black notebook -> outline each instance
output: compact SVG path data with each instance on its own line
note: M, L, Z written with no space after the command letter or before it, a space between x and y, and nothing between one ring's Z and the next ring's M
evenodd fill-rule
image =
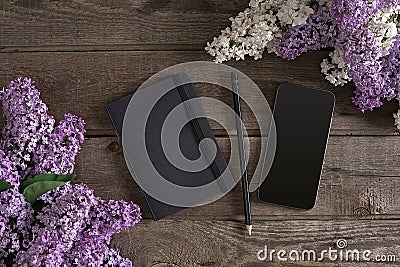
M168 114L179 104L187 100L197 98L191 83L182 85L178 86L164 95L156 104L150 114L147 122L145 135L147 150L150 158L158 172L166 179L171 182L178 185L192 187L204 185L209 183L216 179L227 168L227 164L217 144L214 136L206 118L198 118L187 123L182 129L179 140L180 149L185 157L192 160L197 159L200 155L199 148L199 142L204 138L209 138L213 140L217 147L216 157L209 167L199 172L187 172L179 169L170 163L163 152L161 141L161 132L162 126ZM134 94L130 94L107 105L106 108L110 117L118 137L121 141L122 135L122 129L125 112L133 95ZM143 194L148 204L154 219L157 220L177 212L185 208L166 204L157 200L143 192ZM174 81L173 76L157 83L158 86ZM142 90L150 90L154 88L143 88Z

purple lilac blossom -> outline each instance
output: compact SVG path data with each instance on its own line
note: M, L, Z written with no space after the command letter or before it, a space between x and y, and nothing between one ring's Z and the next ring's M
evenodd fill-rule
M15 162L22 181L35 175L43 173L69 174L73 172L75 158L79 151L84 138L84 121L76 116L69 114L64 115L64 119L55 127L55 119L47 114L48 109L46 105L40 98L40 94L31 79L19 77L0 92L0 99L3 104L3 112L6 119L6 123L3 129L3 140L0 141L0 148L7 153L11 161Z
M138 205L124 201L104 200L95 196L93 190L89 189L86 185L82 184L71 185L70 182L52 191L41 196L40 199L49 205L43 208L37 217L44 223L50 227L57 227L61 228L66 227L71 229L74 227L87 229L85 231L68 239L71 240L78 238L84 238L96 236L109 242L113 234L136 224L139 220L141 215ZM82 224L77 227L76 223L72 225L68 223L78 221ZM59 222L54 222L52 218L58 218ZM58 225L61 221L65 224Z
M353 103L362 111L371 110L374 108L379 107L383 104L382 99L390 100L394 98L396 93L392 88L388 88L384 82L382 68L382 49L375 40L375 36L366 28L354 28L351 30L343 31L339 34L338 43L339 47L343 50L343 59L348 67L348 75L353 79L355 86L354 96L352 99Z
M13 186L19 186L19 178L18 173L15 169L15 165L6 155L1 149L0 151L0 180L4 181L12 185Z
M128 259L121 256L119 250L112 248L108 248L105 252L104 257L104 261L103 263L105 267L111 267L115 266L124 267L133 267L133 266L132 262Z
M3 131L3 138L0 142L0 179L11 184L13 188L0 192L0 267L11 266L132 266L132 262L120 255L118 250L108 247L113 234L136 224L141 218L140 208L135 204L123 201L105 200L95 196L93 191L83 184L75 184L67 183L39 197L46 205L36 213L18 190L20 182L37 174L48 173L66 174L73 171L75 158L84 139L84 123L82 119L67 113L58 126L54 127L54 118L47 114L47 107L39 98L40 94L30 79L19 77L0 92L0 96L6 121Z
M398 68L398 53L395 52L397 45L391 50L391 56L386 60L383 55L382 47L378 44L375 32L367 27L365 25L380 8L392 8L398 4L398 0L388 0L382 1L374 0L370 1L360 0L333 0L330 12L326 10L321 10L310 16L306 24L290 28L282 34L282 38L277 41L277 51L278 55L285 59L293 59L297 57L301 54L310 50L316 50L326 47L338 46L343 52L343 60L347 66L347 73L351 77L355 84L354 96L351 101L363 112L379 107L383 104L383 100L392 100L396 95L400 85L396 82L393 82L393 78L389 78Z
M400 86L400 37L398 36L395 41L394 46L389 50L390 54L384 58L383 63L383 70L385 82L389 90L393 90L394 91L399 90Z
M330 13L328 9L323 9L316 12L309 17L306 24L296 26L289 29L283 33L282 38L278 39L276 49L279 56L285 59L292 60L299 56L303 53L312 50L318 50L326 47L333 46L337 33L337 28L332 24Z
M11 262L18 252L27 248L30 240L30 233L29 231L33 222L34 216L34 212L32 208L25 200L24 196L15 188L13 188L0 192L0 262L3 261L3 264Z
M383 1L379 0L373 0L369 1L363 0L332 0L331 9L332 18L335 23L341 28L346 28L359 27L363 25L369 21L372 17L383 5Z
M77 242L72 252L68 254L69 262L71 262L73 266L93 266L116 267L114 266L123 267L133 267L132 262L127 258L123 258L120 254L118 250L108 247L105 243L93 238L90 240L85 240Z
M385 73L382 69L383 54L382 47L377 43L376 33L364 26L378 10L384 7L391 7L398 1L366 1L360 0L356 1L352 0L337 0L332 3L331 11L333 19L338 25L340 29L339 33L336 39L336 45L340 47L343 52L343 59L348 68L348 75L353 79L355 86L354 96L352 99L353 103L363 112L369 110L379 107L383 104L382 100L392 100L396 95L396 91L393 87L388 87L384 78ZM336 3L342 3L345 11L338 9Z
M348 28L361 27L365 24L369 22L374 15L382 8L393 8L398 4L398 0L332 0L331 7L331 15L334 22L338 27L343 28Z
M51 134L47 136L46 142L37 147L33 155L33 160L35 163L35 167L33 173L35 175L43 173L70 174L74 169L75 158L79 151L84 139L84 121L80 118L71 114L65 114L63 119Z
M336 11L334 3L331 8L332 16L334 21L340 20L340 29L336 44L343 50L343 59L348 68L348 75L353 79L355 86L354 96L352 99L353 103L363 112L366 110L372 110L382 105L385 99L389 101L395 97L399 88L389 86L385 77L387 74L383 67L383 56L382 47L378 44L376 33L364 26L379 9L384 7L388 8L396 6L399 1L395 0L378 1L374 2L360 0L356 1L351 1L344 0L335 2L343 2L347 9L347 15L342 16ZM359 10L356 8L364 5L365 9Z
M35 218L40 221L44 228L38 228L34 234L38 237L30 245L27 251L22 253L17 256L17 263L21 265L32 261L37 260L36 264L41 265L55 261L60 265L75 266L132 266L131 260L121 257L117 251L110 251L109 245L111 240L112 235L123 229L134 226L140 219L140 208L135 204L123 201L103 200L98 197L94 196L93 190L82 184L71 185L70 182L54 190L43 195L40 199L45 201L48 205L43 208ZM53 255L49 259L49 254Z
M66 263L63 256L65 249L63 242L60 239L60 233L56 229L44 228L40 228L40 232L36 233L35 239L30 242L27 250L23 250L18 253L15 260L15 266L27 266L25 267L34 266L72 266Z
M15 80L10 82L10 84L0 92L0 97L3 107L3 113L6 120L2 133L4 138L0 141L0 149L7 153L11 161L15 163L20 176L23 180L31 176L32 168L32 156L36 148L41 144L45 144L49 134L53 131L55 121L53 117L47 115L47 107L40 99L40 94L33 82L30 78L25 78L19 77Z

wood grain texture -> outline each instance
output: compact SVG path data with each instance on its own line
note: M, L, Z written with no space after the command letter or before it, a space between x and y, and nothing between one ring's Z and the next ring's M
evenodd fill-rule
M265 220L272 220L294 218L334 219L339 217L360 218L397 218L400 214L400 201L399 197L400 187L400 168L395 164L400 158L400 140L397 136L379 137L352 137L332 136L329 141L317 202L314 208L307 211L303 211L276 206L260 202L254 192L251 196L253 217ZM106 198L131 200L138 203L142 207L144 219L152 217L138 187L128 172L120 146L113 137L104 137L102 138L90 138L85 141L82 151L78 158L76 170L78 182L84 182L94 189L97 195ZM199 220L222 219L243 220L242 195L240 184L234 190L219 200L208 205L185 210L176 214L172 218L182 218ZM249 142L251 151L248 169L251 178L257 163L260 146L260 137L252 137ZM229 138L216 138L225 157L229 157Z
M241 222L225 221L214 221L166 220L155 222L145 220L133 228L116 236L112 245L120 247L122 254L131 258L137 267L162 266L177 266L181 267L206 266L323 266L398 266L398 258L400 254L400 221L396 220L388 221L366 221L362 220L344 221L325 221L303 220L273 221L264 222L260 221L254 221L254 234L250 237L246 235ZM359 249L359 251L372 250L371 259L378 255L396 255L397 262L386 263L368 262L349 262L331 261L326 257L323 262L314 262L310 261L300 262L287 262L277 261L276 254L274 262L258 260L257 254L266 244L269 249L292 251L315 250L318 256L323 249L336 249L336 241L341 238L346 238L349 250Z
M0 1L0 12L2 20L0 31L0 50L7 51L29 51L38 47L43 51L54 50L67 51L107 49L116 50L120 47L134 49L139 46L145 50L147 45L173 45L181 47L187 45L201 49L207 41L211 41L214 36L218 35L221 29L230 25L229 17L237 14L248 6L248 0L241 0L227 1L223 4L216 0L114 0L104 1L96 0L74 1L42 1L16 0L12 1Z
M260 203L255 194L251 195L254 228L252 237L245 235L241 190L240 186L218 201L205 206L184 210L162 221L154 222L138 187L127 170L120 146L104 107L108 103L132 92L153 74L174 64L198 60L213 60L204 50L205 44L231 23L227 19L248 7L248 0L106 0L50 0L12 0L0 2L1 25L0 30L0 85L4 86L17 75L29 76L35 80L44 100L49 105L49 112L59 120L64 113L73 113L85 118L88 137L76 164L77 182L84 182L103 198L131 200L139 204L143 211L143 220L136 226L115 236L111 245L117 247L138 266L154 267L227 266L398 266L398 263L297 262L293 263L257 261L256 253L266 245L272 249L315 249L319 251L335 245L337 238L346 238L351 249L370 249L375 254L394 254L400 262L400 168L398 163L400 155L400 140L393 124L392 113L397 110L396 102L386 103L377 111L362 114L351 103L352 85L336 89L323 78L319 65L328 51L310 52L289 63L270 54L258 61L250 60L227 63L241 70L257 83L268 101L272 104L277 86L286 81L333 91L336 96L336 104L329 142L316 206L312 210L302 211ZM249 174L253 174L260 148L259 127L245 104L243 110L245 125L253 137L249 138L250 149ZM197 95L212 97L231 105L231 95L228 91L212 86L196 85ZM229 140L219 124L210 122L225 157L229 157ZM207 112L220 114L219 106L206 106Z
M154 52L103 52L81 53L70 52L64 53L47 52L39 53L0 53L0 60L2 64L0 71L0 84L5 85L17 75L26 75L31 77L36 81L44 99L57 119L61 119L62 114L69 112L82 116L87 123L86 127L89 135L114 135L114 130L105 110L105 105L132 92L153 74L165 68L178 63L197 60L212 60L205 52L180 51ZM273 55L267 55L260 61L249 60L229 63L243 72L256 82L270 104L272 105L277 86L282 82L287 81L304 85L333 91L336 96L336 104L331 132L334 135L396 135L392 114L397 108L395 102L385 103L383 107L376 111L363 114L351 104L352 86L335 88L325 80L320 71L319 63L329 52L321 52L310 52L291 62L285 61ZM213 97L232 106L231 93L225 89L209 85L197 87L198 96ZM259 128L249 109L244 105L243 112L246 128L251 131ZM209 113L221 114L219 106L207 106ZM217 134L221 134L221 126L215 123L210 123Z

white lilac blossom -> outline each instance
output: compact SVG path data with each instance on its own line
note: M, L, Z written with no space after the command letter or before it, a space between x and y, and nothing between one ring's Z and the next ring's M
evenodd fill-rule
M383 8L377 12L375 16L370 20L366 26L374 31L376 35L376 40L382 48L382 52L383 56L388 56L390 48L392 48L395 41L395 37L396 37L398 33L398 29L397 20L395 18L400 11L400 5L398 5L394 7L389 7Z
M293 59L305 52L330 47L334 49L321 64L321 72L325 74L326 79L336 86L341 86L349 81L353 81L355 86L353 102L362 112L380 107L385 100L389 101L395 97L400 89L395 69L397 62L391 54L398 56L398 46L394 44L399 37L400 11L399 0L332 0L327 2L303 1L272 1L267 4L263 1L251 1L248 9L233 19L232 27L225 30L211 44L207 44L206 50L214 57L216 62L220 62L234 58L241 59L248 55L260 58L265 48L269 52L273 52L285 59ZM261 37L252 30L266 21L269 28L265 28ZM309 10L302 15L299 23L294 23L295 19L288 19L299 10ZM251 40L265 40L257 43ZM281 20L287 23L282 25ZM268 15L265 20L264 15Z
M309 17L306 24L289 28L283 33L281 38L277 41L277 51L278 55L285 59L294 59L302 53L312 50L317 50L327 47L338 46L343 53L342 58L346 65L348 75L354 82L355 86L353 102L362 112L379 107L383 104L383 100L389 101L395 97L398 87L390 86L389 81L385 76L388 74L384 72L383 63L387 56L382 46L381 35L383 34L387 35L388 30L382 31L382 27L374 26L369 28L368 23L378 11L383 9L392 10L397 6L397 1L382 1L377 0L370 2L363 0L333 0L329 10L321 10Z
M376 35L376 41L382 49L383 56L388 55L391 47L393 46L395 39L394 37L398 34L400 24L397 22L397 17L400 12L400 5L390 8L383 8L377 12L365 26L366 27L374 31ZM336 46L334 51L329 53L329 57L323 60L321 64L321 72L325 74L325 78L335 86L342 86L353 79L347 75L347 65L343 59L343 53L340 48Z
M241 12L235 17L230 19L232 23L231 27L221 31L221 35L215 38L211 43L207 43L206 51L215 58L215 62L220 63L232 59L243 60L246 55L253 57L257 60L261 58L265 49L270 53L275 51L275 40L280 37L283 30L288 27L304 24L308 18L315 10L310 6L313 1L307 0L251 0L248 8Z
M3 105L3 111L6 121L2 132L3 136L0 142L0 180L9 184L12 188L0 190L0 267L17 266L50 266L54 267L69 266L132 266L132 261L121 256L118 250L109 247L112 235L123 229L133 226L140 220L141 214L138 206L130 202L110 200L104 200L95 196L93 191L83 184L66 183L38 197L35 201L42 205L34 206L32 202L28 202L23 187L35 175L48 173L61 174L71 174L74 168L75 158L79 152L84 138L84 123L82 119L71 114L64 115L64 119L56 127L54 118L47 114L47 105L39 98L40 94L31 79L19 77L0 92L0 99Z
M335 86L342 86L351 80L347 73L347 66L343 59L343 52L339 47L335 47L334 51L329 53L329 57L324 59L321 63L321 73L325 74L325 78Z

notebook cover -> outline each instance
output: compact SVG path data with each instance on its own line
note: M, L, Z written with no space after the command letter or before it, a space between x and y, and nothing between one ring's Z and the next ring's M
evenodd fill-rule
M200 186L212 182L218 175L216 169L222 173L227 168L227 164L218 146L217 147L217 153L213 163L207 168L199 172L186 172L178 169L174 166L170 164L163 152L161 144L161 128L168 114L179 104L183 102L183 98L196 98L195 92L191 84L186 84L170 91L166 94L157 102L149 116L146 128L146 145L150 159L157 170L166 179L175 184L186 186ZM197 159L200 155L198 148L199 142L199 135L194 126L199 126L204 137L212 139L217 144L214 136L206 118L198 118L196 124L189 123L184 126L181 132L179 142L182 153L189 159ZM130 94L107 105L106 108L115 129L117 136L121 141L122 135L122 129L125 112L133 95L134 94ZM142 192L148 204L154 219L158 220L172 214L173 214L185 208L170 205L160 202L144 192ZM163 83L168 83L175 80L171 77L158 83L161 87ZM144 88L140 90L151 89L149 88Z

